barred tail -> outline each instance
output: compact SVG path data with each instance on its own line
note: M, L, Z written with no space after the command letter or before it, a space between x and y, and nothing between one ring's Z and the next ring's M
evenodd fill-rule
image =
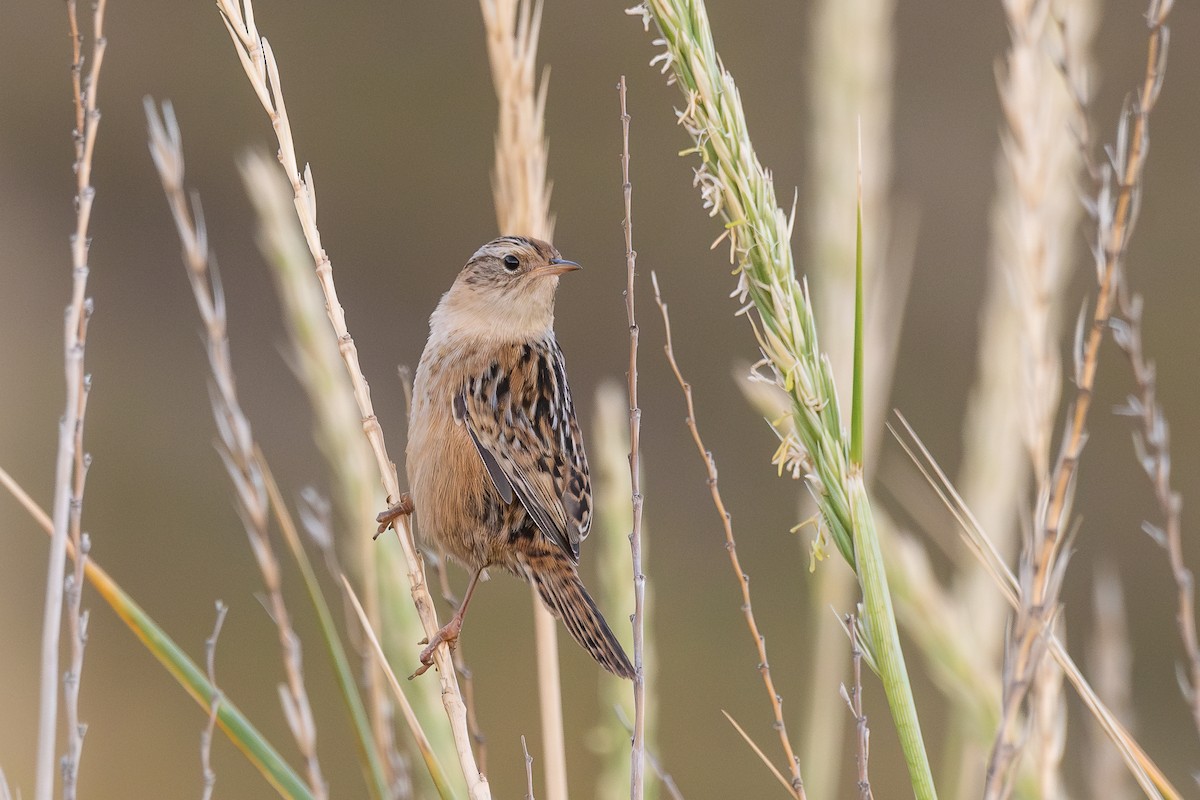
M617 676L632 679L635 675L633 666L580 579L576 567L563 556L545 555L528 559L529 575L535 584L544 603L553 615L561 619L572 637L603 667Z

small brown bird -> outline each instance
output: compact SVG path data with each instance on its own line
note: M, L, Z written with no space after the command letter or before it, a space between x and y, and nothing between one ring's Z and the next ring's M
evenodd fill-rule
M571 634L604 668L619 676L633 678L634 668L581 581L577 568L580 542L589 533L592 509L588 465L566 375L565 364L553 330L555 293L561 274L581 268L544 241L507 235L487 243L471 257L430 318L430 335L415 375L407 454L407 472L422 537L473 573L459 609L422 652L420 673L429 667L439 642L455 643L478 580L487 567L501 568L534 584L548 609L562 620Z

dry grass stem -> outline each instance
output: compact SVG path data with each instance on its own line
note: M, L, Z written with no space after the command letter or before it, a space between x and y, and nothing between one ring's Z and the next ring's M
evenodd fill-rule
M53 531L48 562L40 662L40 684L35 783L35 800L50 800L54 792L59 680L64 680L64 701L67 720L67 752L61 766L64 798L74 800L84 729L78 718L78 694L87 621L81 610L82 568L87 544L78 531L87 458L82 452L82 434L89 381L84 361L88 322L92 312L92 300L86 297L90 246L89 225L95 193L90 180L100 114L97 108L98 81L106 47L103 29L106 0L97 0L93 10L90 67L85 79L83 44L75 0L68 0L67 11L72 50L71 76L75 118L73 128L76 225L71 237L72 295L64 317L65 409L59 423L53 506ZM65 564L68 536L73 535L78 556L71 582L68 615L71 643L71 663L65 679L59 673L59 656L65 582Z
M436 751L431 744L404 691L387 661L378 638L372 627L364 609L345 574L340 576L343 589L356 614L369 643L383 667L383 671L393 695L401 710L407 725L424 760L435 785L441 790L448 785Z
M894 436L958 523L965 544L976 557L1012 609L1017 611L1023 603L1021 585L950 481L903 416L898 414L902 431L889 426ZM1065 644L1049 629L1035 632L1043 647L1055 660L1091 714L1117 749L1142 791L1150 798L1181 798L1180 793L1096 693L1066 650Z
M849 633L851 648L851 659L853 674L853 686L848 690L844 683L840 687L840 694L850 710L856 725L855 741L856 745L857 787L859 800L869 800L873 797L868 774L869 744L869 730L866 716L862 707L862 689L861 672L863 653L859 643L858 622L854 614L848 614L844 619L845 630Z
M362 373L355 344L346 326L345 313L338 298L332 272L332 264L322 246L316 222L315 186L310 168L300 173L290 126L283 100L278 68L268 42L258 34L250 1L245 0L244 7L236 0L219 0L218 6L250 83L268 115L280 146L279 157L292 189L296 210L326 303L326 310L352 385L364 432L370 443L389 503L399 500L400 492L395 466L388 456L381 428L373 409L369 387ZM490 797L490 787L475 765L465 708L457 682L449 646L437 648L435 656L443 704L450 724L459 762L473 800ZM407 517L400 517L395 525L404 556L412 596L426 636L432 637L438 629L436 614Z
M222 285L210 259L202 210L198 195L192 194L190 207L183 188L184 166L180 132L170 104L164 104L161 120L148 98L145 107L150 124L151 150L183 248L185 266L205 330L207 352L212 380L210 394L214 416L221 442L221 455L234 486L238 510L250 540L251 550L260 569L267 592L267 608L278 630L287 682L279 687L281 703L290 729L305 763L309 787L316 798L328 796L316 751L316 727L303 678L301 648L282 594L282 570L270 543L271 502L267 485L266 467L253 437L251 426L239 403L232 366Z
M661 783L668 796L673 800L685 800L672 776L666 770L660 761L648 747L645 756L647 764ZM622 726L628 734L632 736L633 726L621 706L614 706L614 712Z
M796 797L796 793L793 787L757 744L746 732L740 724L727 712L722 709L722 713L742 738L768 769L791 796Z
M1142 528L1166 553L1177 592L1176 620L1186 659L1186 669L1181 671L1181 690L1191 712L1195 726L1200 732L1200 641L1197 634L1194 575L1184 562L1181 521L1182 496L1172 487L1169 428L1165 415L1157 400L1155 365L1145 360L1141 337L1143 304L1140 295L1130 296L1122 284L1119 299L1120 319L1113 318L1111 324L1114 340L1128 356L1137 390L1116 413L1134 417L1141 427L1133 433L1134 448L1140 465L1149 479L1162 516L1161 525L1145 521Z
M203 785L202 800L211 800L216 781L216 774L211 765L211 751L213 736L215 731L222 695L218 689L214 692L210 705L207 725L201 733L200 753ZM206 670L210 684L216 689L217 685L215 665L217 643L229 608L219 600L215 603L216 617L212 633L205 641L205 654Z
M1173 3L1151 0L1147 16L1150 33L1145 74L1141 90L1128 100L1118 128L1117 143L1100 175L1101 184L1094 206L1097 216L1097 241L1094 249L1098 292L1086 335L1081 314L1075 351L1076 398L1068 415L1058 459L1037 503L1033 528L1022 549L1019 571L1022 602L1015 619L1007 650L1001 719L989 761L985 798L1005 798L1021 751L1022 710L1033 711L1026 699L1038 672L1044 650L1044 636L1058 614L1058 597L1067 563L1066 530L1080 457L1086 441L1086 422L1092 399L1100 346L1115 306L1123 260L1137 218L1142 176L1149 139L1148 120L1161 89L1168 36L1164 21Z
M534 791L532 767L533 759L527 748L525 736L523 734L520 738L522 748L525 774L526 778L526 789L525 800L534 800Z
M643 570L642 545L643 498L640 479L640 445L641 411L638 401L637 363L639 332L635 311L636 252L633 248L632 229L632 187L629 175L629 134L630 116L627 110L627 79L622 75L618 85L622 130L622 189L625 215L622 224L624 236L627 280L625 298L630 339L629 362L627 373L629 400L629 430L630 444L629 459L632 505L632 529L629 537L634 581L633 650L635 674L634 683L634 718L631 759L631 799L640 800L644 796L645 736L644 622L646 577Z
M773 711L773 726L778 733L790 774L790 780L782 780L794 797L804 800L805 794L799 763L787 734L782 708L782 698L777 691L771 676L764 637L760 632L752 608L749 586L749 576L743 571L738 557L731 516L724 505L719 489L716 463L712 452L705 448L698 429L690 384L685 380L675 359L667 304L662 299L656 275L651 273L656 302L663 318L666 341L664 348L667 359L684 395L687 412L686 423L706 468L707 481L715 508L722 521L725 539L725 548L741 592L743 614L757 650L758 666ZM772 770L779 773L772 764Z

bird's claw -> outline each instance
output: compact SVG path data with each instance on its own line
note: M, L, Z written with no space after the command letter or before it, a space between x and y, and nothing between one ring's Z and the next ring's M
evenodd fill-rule
M398 502L379 514L376 519L379 524L374 538L385 532L389 527L393 527L396 520L402 516L411 515L416 508L409 493L402 493Z
M444 643L452 650L456 647L462 625L461 618L456 616L448 623L436 632L432 638L423 639L420 643L426 645L419 655L420 667L408 678L411 680L425 673L434 663L434 658L437 648Z

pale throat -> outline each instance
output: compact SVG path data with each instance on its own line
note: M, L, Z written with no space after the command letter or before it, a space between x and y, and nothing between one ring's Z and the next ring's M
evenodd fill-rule
M506 293L499 290L483 289L457 284L442 298L431 319L431 331L436 336L475 339L481 341L502 342L525 341L541 337L552 330L554 319L554 294L558 278L542 278L526 291Z

